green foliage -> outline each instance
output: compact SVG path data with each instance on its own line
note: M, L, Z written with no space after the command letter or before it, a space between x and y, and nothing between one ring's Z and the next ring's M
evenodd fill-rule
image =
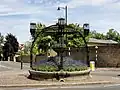
M40 32L43 32L43 28L47 27L46 26L40 23L41 24L37 24L36 27L37 28L35 32L35 37L38 33L41 33L36 41L35 44L34 49L34 53L42 53L40 52L44 53L47 52L48 49L54 47L58 47L58 43L60 39L59 37L60 36L56 34L56 35L51 34L51 39L46 36L49 36L44 33L42 33ZM94 29L94 31L90 31L89 35L86 37L85 38L85 39L88 43L89 38L93 38L107 40L111 39L112 40L116 41L120 43L120 34L116 31L114 29L110 29L106 34L96 32ZM78 47L85 46L85 43L83 39L80 34L68 34L67 37L67 41L66 39L66 35L63 36L63 41L65 45L63 46L66 47ZM71 31L75 31L80 32L84 37L84 32L82 26L81 26L77 24L69 24L68 26L73 28L75 29ZM65 31L69 31L72 29L68 28L65 28L64 32ZM49 48L48 43L51 43L51 45ZM41 52L40 50L41 48Z
M31 42L27 41L24 43L24 49L23 50L19 50L17 53L18 55L22 55L20 54L25 55L30 55L31 44L33 44Z
M103 33L99 33L94 30L95 31L91 31L89 37L99 39L106 39L106 37Z
M109 29L109 30L106 34L95 32L97 31L91 31L89 35L90 38L94 38L98 39L109 40L118 41L116 42L120 43L120 35L117 31L113 29Z
M37 24L36 27L37 28L35 32L35 36L36 36L40 33L41 33L38 37L35 43L35 47L34 45L33 50L34 54L38 54L42 52L43 53L45 53L48 49L49 45L48 47L48 43L50 43L51 39L47 37L49 36L47 36L40 32L44 31L43 30L44 27L45 29L45 25L44 25L40 23L41 24ZM40 51L41 48L42 51ZM34 38L33 37L33 39L34 39Z
M19 47L19 44L16 37L10 33L10 35L9 33L6 37L6 42L10 43L13 49L13 52L11 53L17 52Z
M109 29L109 30L106 35L106 37L107 39L117 41L119 44L120 42L120 35L117 31L113 29Z
M39 44L39 49L43 49L44 53L45 52L49 49L49 45L48 44L53 40L47 36L44 37L40 39L42 40L40 40L38 46Z
M3 34L2 36L0 32L0 55L2 52L2 45L4 42L4 37Z
M63 69L65 71L70 71L68 72L75 71L83 71L88 69L88 67L86 66L68 66Z
M49 65L41 65L33 67L33 70L42 71L46 71L50 72L57 71L57 68L55 66ZM83 71L88 69L88 67L86 66L67 66L69 67L65 67L64 66L63 71L73 72L71 71Z
M47 36L45 33L41 33L43 30L44 26L45 28L46 26L40 23L41 24L38 24L36 25L37 29L36 28L35 34L36 36L39 32L40 33L42 34L39 35L35 43L34 49L34 53L36 49L39 53L40 49L41 49L44 54L45 51L46 53L48 49L54 47L58 46L59 43L58 43L60 39L58 36L60 35L55 34L51 34L51 38L48 38L48 34ZM84 46L85 43L84 43L83 39L79 33L77 34L71 34L67 35L67 41L66 39L66 35L63 36L64 46L65 47L79 47ZM68 26L76 29L73 29L74 31L81 32L82 36L84 33L82 27L81 27L77 24L69 24ZM68 28L65 28L64 32L65 31L68 31L72 29ZM48 46L49 42L51 44L50 47ZM86 37L86 40L88 40L88 37Z
M39 65L41 66L33 67L33 70L42 71L46 71L50 72L57 71L57 68L55 66L49 65Z
M31 46L32 43L28 41L26 41L24 45L24 53L25 55L29 55L30 54L30 50Z
M33 54L38 54L39 53L38 49L38 45L36 43L33 49Z
M77 34L71 34L67 35L68 39L67 37L68 42L67 40L67 46L72 47L79 47L84 46L85 43L84 43L83 39L79 33ZM74 28L74 31L79 32L84 36L83 34L84 34L82 26L80 26L77 24L70 24L67 26ZM69 29L69 27L67 31L71 30Z
M18 53L19 44L16 37L14 35L10 34L9 33L6 37L5 36L6 40L3 47L3 55L6 60L7 60L7 59L9 56L13 58L13 57L16 53L17 51Z

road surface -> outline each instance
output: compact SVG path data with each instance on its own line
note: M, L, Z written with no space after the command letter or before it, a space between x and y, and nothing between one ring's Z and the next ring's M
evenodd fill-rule
M6 61L0 61L0 72L3 71L17 70L20 70L21 68L21 63L20 62ZM29 63L23 63L23 69L25 70L29 69L30 66Z
M54 87L40 88L36 87L35 89L35 87L31 88L1 88L0 90L120 90L120 84L115 84L113 85L87 85L79 86L75 86L61 87Z
M86 85L88 86L83 85L85 86L81 86L77 87L79 86L74 87L70 86L72 87L57 87L49 88L51 87L45 88L39 88L35 87L33 88L29 87L25 88L26 87L22 88L14 88L16 87L12 88L0 88L0 90L120 90L120 84L115 84L113 85L88 85L90 86ZM120 70L114 71L103 71L95 70L97 71L90 73L94 76L93 77L97 76L101 76L102 79L107 79L107 78L112 80L112 78L115 79L119 80L118 81L120 80L120 76L117 75L120 75ZM0 72L7 71L20 70L20 65L22 65L18 62L8 61L0 61ZM28 70L30 65L28 64L30 63L24 63L23 66L23 70Z

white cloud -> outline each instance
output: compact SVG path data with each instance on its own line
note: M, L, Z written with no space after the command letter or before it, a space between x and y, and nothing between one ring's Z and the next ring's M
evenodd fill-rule
M61 6L65 6L66 5L70 8L74 8L79 7L83 5L91 5L95 6L106 5L113 3L118 0L70 0L70 1L66 3L62 3L58 5Z
M110 4L104 6L105 9L112 11L120 10L119 7L120 9L120 1L118 2L114 2Z
M43 8L42 10L41 7L37 6L33 6L26 3L26 5L23 0L19 1L21 0L4 0L0 2L0 16L15 15L19 15L23 14L21 15L26 14L31 14L40 13L44 12Z
M46 12L48 11L46 9L41 7L42 6L32 5L28 3L28 0L26 0L27 2L25 3L25 0L7 0L2 0L0 3L0 26L1 24L0 28L0 32L4 35L8 34L6 33L11 33L15 35L16 35L16 36L20 42L25 42L25 41L30 39L29 27L29 23L32 21L38 22L39 21L44 23L45 24L50 25L47 23L52 23L50 22L43 22L43 19L40 18L41 14L44 16L46 14L50 14L50 12ZM23 18L22 18L17 15L21 15L22 16L23 14ZM24 17L24 16L29 16L25 18ZM14 17L11 17L12 16Z
M107 5L113 2L117 1L119 0L69 0L68 2L65 0L63 0L67 2L61 2L61 0L50 0L52 1L46 0L2 0L0 3L0 16L12 15L13 13L13 15L18 14L16 15L21 14L26 14L41 13L39 12L43 13L45 10L46 6L44 7L44 5L43 6L44 8L42 8L41 9L42 4L46 4L47 4L48 7L61 6L69 5L68 6L69 8L73 8L82 6L83 5ZM118 1L116 5L116 2L113 6L112 4L113 7L119 6L118 2L119 3Z
M71 23L75 22L83 24L85 20L88 24L89 22L92 27L92 29L96 29L96 30L100 31L99 27L100 28L103 30L108 30L109 26L110 28L112 27L116 29L120 28L119 27L119 18L113 18L119 16L118 11L120 7L120 2L115 2L119 0L66 0L66 2L60 2L64 0L1 0L0 5L0 32L5 35L7 33L13 33L17 37L20 42L24 42L28 40L29 40L30 36L29 29L29 23L33 21L34 22L41 22L44 24L49 25L54 24L58 21L54 21L60 16L63 17L64 14L62 9L60 12L57 12L56 7L68 5L68 8L72 8L68 10L68 24L71 20ZM86 7L86 5L91 6L95 6L94 7L99 6L97 12L93 10L93 11L88 13L88 8L84 13L83 13L80 7ZM73 8L78 8L81 10L75 11L75 10L77 10ZM90 7L89 9L90 11L93 7ZM43 1L45 2L44 4L43 5ZM19 17L19 16L23 16L24 17ZM46 2L46 4L44 7L44 5ZM99 11L101 9L103 10ZM103 18L103 20L100 19ZM35 2L30 2L33 1ZM74 10L74 14L73 13ZM61 12L61 16L60 14Z

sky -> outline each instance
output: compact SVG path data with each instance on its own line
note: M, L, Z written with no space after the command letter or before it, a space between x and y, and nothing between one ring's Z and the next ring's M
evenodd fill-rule
M4 36L8 34L9 33L11 33L16 36L19 42L22 43L23 43L30 40L31 36L30 35L30 22L41 23L45 24L46 26L51 25L56 23L58 18L63 17L64 19L65 15L64 11L66 10L62 9L59 11L57 10L58 6L63 7L65 7L67 4L68 10L68 23L76 23L81 25L81 26L85 23L89 23L90 25L90 30L97 30L95 31L102 33L106 33L111 27L120 33L120 24L120 0L1 0L0 3L0 31Z

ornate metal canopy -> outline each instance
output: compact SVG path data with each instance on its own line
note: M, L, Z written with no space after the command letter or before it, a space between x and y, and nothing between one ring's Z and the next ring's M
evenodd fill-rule
M87 33L84 33L84 35L82 33L75 30L76 29L68 25L64 24L64 19L61 18L61 19L58 20L58 23L54 25L51 25L42 29L42 31L38 33L35 37L32 43L31 50L30 50L30 66L32 68L32 63L33 63L33 55L32 54L33 52L32 51L33 51L33 47L34 47L35 42L39 36L40 34L46 34L46 35L58 35L60 39L61 38L62 41L62 37L63 35L66 35L66 40L67 40L67 36L68 34L78 34L79 36L82 37L83 40L85 44L85 47L86 47L86 52L87 52L87 54L86 54L86 58L89 65L89 56L88 53L90 52L88 51L88 46L87 46L87 43L85 39L85 37L86 35L85 34L88 34L89 33L89 28L88 27L89 27L89 24L84 24L83 29L84 29L84 32L86 32L85 30L87 30ZM61 48L61 50L64 50L64 48ZM32 27L32 32L34 32ZM62 54L61 57L62 57ZM60 21L60 20L62 20ZM67 29L65 30L65 29ZM33 24L34 25L34 24ZM87 28L86 28L87 27ZM35 28L36 29L36 28Z

